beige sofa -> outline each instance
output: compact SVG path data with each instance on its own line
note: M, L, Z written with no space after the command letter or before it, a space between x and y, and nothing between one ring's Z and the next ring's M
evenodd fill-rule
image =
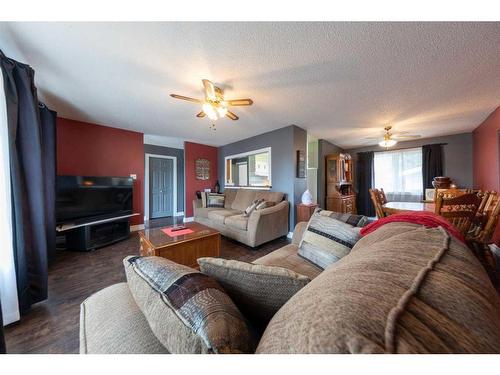
M276 192L260 190L242 189L226 189L224 193L225 195L225 201L224 208L202 207L201 199L193 200L194 220L195 221L218 230L223 235L243 243L249 246L254 247L288 234L289 220L289 202L285 200L283 192ZM243 214L244 210L256 199L263 199L277 204L271 207L259 210L254 210L247 218Z
M256 353L500 353L500 299L483 268L469 249L439 228L428 229L414 224L396 223L387 224L359 241L348 255L323 271L296 254L306 223L298 223L291 243L255 261L254 263L286 267L314 279L296 294L274 315L260 338ZM167 349L159 343L133 298L126 283L113 285L94 294L82 303L80 321L80 353L166 353Z

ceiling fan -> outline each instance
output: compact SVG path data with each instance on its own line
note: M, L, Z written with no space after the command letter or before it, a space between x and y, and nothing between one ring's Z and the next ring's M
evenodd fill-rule
M248 106L254 104L250 98L226 100L224 98L223 90L215 85L210 81L206 79L202 79L205 93L205 99L198 99L175 94L170 94L171 97L199 104L202 106L202 111L197 114L196 117L201 118L208 116L208 118L214 121L223 117L227 117L234 121L238 120L240 118L228 109L228 107L235 106Z
M392 126L386 126L384 129L383 139L378 143L380 147L388 148L396 145L398 141L401 141L417 139L421 137L421 135L412 134L408 134L408 132L400 132L396 134L391 133ZM381 138L372 138L374 137L365 139L370 140L377 140Z

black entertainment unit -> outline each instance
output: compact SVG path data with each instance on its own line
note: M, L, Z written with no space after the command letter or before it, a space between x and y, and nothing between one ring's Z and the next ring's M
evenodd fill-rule
M138 214L132 214L133 190L133 179L128 177L101 177L79 176L58 176L57 183L57 198L56 202L57 230L66 237L66 250L88 251L109 245L115 242L129 238L130 232L129 218Z
M84 251L90 251L129 238L130 232L129 218L125 218L102 223L90 224L72 229L66 230L66 248L69 250Z

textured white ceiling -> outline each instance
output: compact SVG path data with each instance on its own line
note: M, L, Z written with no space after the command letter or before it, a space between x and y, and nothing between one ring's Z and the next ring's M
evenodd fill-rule
M392 123L397 130L416 132L426 137L472 131L500 102L500 23L0 23L0 47L7 55L34 66L40 98L64 117L138 131L159 136L177 137L214 145L221 145L292 124L305 128L316 137L326 139L342 147L350 147L368 144L363 138L378 135L386 123ZM228 98L251 97L255 103L252 107L234 108L241 120L234 122L226 118L217 122L217 131L210 130L208 120L194 117L199 110L196 105L169 98L170 92L202 98L201 78L207 78L224 87Z

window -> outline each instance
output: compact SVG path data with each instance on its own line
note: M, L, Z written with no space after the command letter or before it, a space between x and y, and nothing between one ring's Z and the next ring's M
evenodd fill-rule
M422 200L422 191L423 187L422 176L422 148L414 148L409 149L384 152L376 152L374 156L374 165L375 183L374 187L379 188L383 188L387 196L388 200L397 201L406 201L411 202Z
M263 149L236 155L227 156L225 159L225 186L234 187L236 188L241 187L271 188L271 149L267 148Z

